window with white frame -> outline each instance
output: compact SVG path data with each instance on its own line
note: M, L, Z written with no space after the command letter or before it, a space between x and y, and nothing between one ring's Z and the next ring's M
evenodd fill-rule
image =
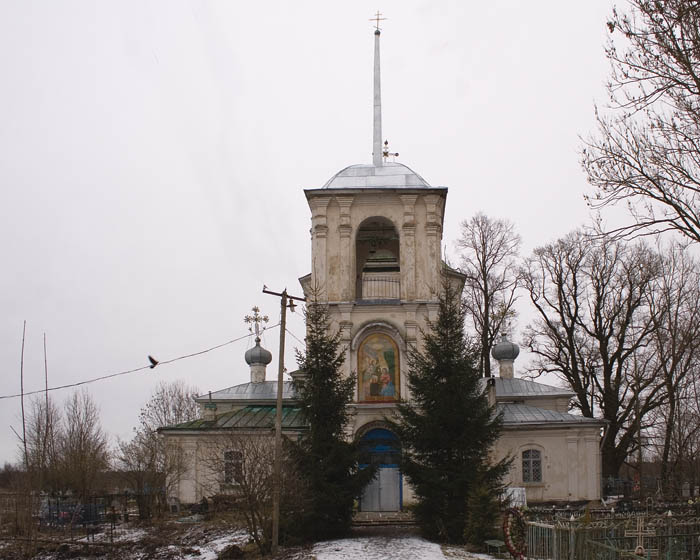
M536 449L527 449L522 452L522 480L526 483L535 483L542 482L542 465L541 452Z
M242 460L243 462L242 452L238 451L228 450L224 452L224 484L233 485L239 484L242 473Z

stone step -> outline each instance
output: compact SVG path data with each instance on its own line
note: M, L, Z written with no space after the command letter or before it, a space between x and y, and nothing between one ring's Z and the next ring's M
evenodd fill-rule
M375 526L398 525L415 525L415 520L411 512L403 511L398 512L358 512L353 517L353 526Z

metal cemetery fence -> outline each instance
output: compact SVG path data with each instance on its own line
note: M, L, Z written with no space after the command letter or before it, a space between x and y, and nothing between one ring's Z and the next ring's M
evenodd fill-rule
M114 494L90 497L83 500L68 496L54 496L20 493L0 493L0 536L12 538L34 535L32 538L85 539L92 540L97 533L103 533L102 538L111 541L122 532L128 521L138 519L143 512L140 506L144 499L144 495L124 494Z
M591 521L580 519L568 521L542 522L528 522L527 543L527 558L541 560L616 560L624 558L657 558L667 560L700 560L700 518L694 516L642 515L638 516L613 517ZM635 557L635 552L643 549L643 554Z

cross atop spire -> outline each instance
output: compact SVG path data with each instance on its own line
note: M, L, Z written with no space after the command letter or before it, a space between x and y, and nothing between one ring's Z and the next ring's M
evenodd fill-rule
M376 32L382 31L381 30L379 26L379 22L388 19L380 16L384 15L382 14L378 11L377 11L374 17L369 20L375 22Z

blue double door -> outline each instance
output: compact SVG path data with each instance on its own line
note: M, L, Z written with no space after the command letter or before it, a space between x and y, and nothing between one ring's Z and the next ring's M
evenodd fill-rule
M386 429L376 428L366 433L360 441L366 466L370 463L379 467L376 476L365 489L360 501L360 511L383 512L397 511L401 510L402 494L402 482L399 468L400 448L400 443L396 435Z

